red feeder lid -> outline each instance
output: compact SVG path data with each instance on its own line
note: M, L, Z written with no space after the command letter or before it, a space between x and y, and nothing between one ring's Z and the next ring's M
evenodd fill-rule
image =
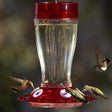
M72 19L74 20L78 18L78 3L68 2L56 2L58 3L54 2L37 2L36 4L35 2L34 18L37 19L49 19L47 20L52 19Z

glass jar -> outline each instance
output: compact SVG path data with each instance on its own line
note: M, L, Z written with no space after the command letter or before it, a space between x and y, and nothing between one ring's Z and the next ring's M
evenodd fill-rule
M74 53L76 45L77 35L78 15L78 4L69 2L70 3L64 3L58 2L60 3L48 2L44 2L39 3L36 3L35 6L35 11L34 22L36 33L36 40L37 50L41 68L42 75L42 79L41 86L44 87L59 87L61 86L70 87L72 86L71 79L71 70Z

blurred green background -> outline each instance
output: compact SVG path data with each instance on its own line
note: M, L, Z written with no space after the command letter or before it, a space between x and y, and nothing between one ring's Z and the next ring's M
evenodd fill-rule
M81 91L85 84L93 85L101 89L111 99L107 100L99 99L88 104L84 104L83 106L76 108L64 108L58 109L48 108L41 108L31 107L29 103L23 102L19 102L16 98L23 95L28 94L32 91L32 87L26 90L17 94L13 93L10 87L16 83L9 79L10 74L11 75L22 78L26 77L34 82L35 87L39 87L41 80L41 74L39 62L36 49L35 38L35 32L33 19L34 13L34 2L39 2L39 0L5 0L0 0L0 112L63 112L61 111L68 112L112 112L112 70L111 68L107 71L103 73L97 73L93 68L96 63L95 49L97 45L100 49L103 57L108 57L112 58L112 5L111 0L58 0L61 1L71 1L79 3L79 17L78 34L77 45L72 68L72 72L71 76L72 82L74 87L78 87ZM50 0L40 0L41 1L52 1Z

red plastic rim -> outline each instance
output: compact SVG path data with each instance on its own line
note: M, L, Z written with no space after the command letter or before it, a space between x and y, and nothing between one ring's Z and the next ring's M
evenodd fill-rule
M41 87L37 88L33 91L32 92L30 95L26 95L22 97L19 97L18 100L21 101L25 101L30 103L32 105L30 106L41 107L51 107L55 108L66 107L78 107L82 105L83 103L79 101L77 101L71 96L67 93L65 92L65 88L52 88Z
M34 19L72 19L74 20L78 18L78 3L68 2L57 2L59 3L51 2L39 2L35 3L34 15Z
M77 101L68 93L66 93L65 88L56 88L38 87L40 88L36 88L35 91L34 89L30 95L26 95L22 97L16 98L20 101L24 101L29 102L32 106L39 107L52 107L56 108L65 107L77 107L82 105L83 103L84 102ZM84 95L85 98L89 101L95 100L96 99L92 97L87 95ZM71 88L73 88L72 86Z

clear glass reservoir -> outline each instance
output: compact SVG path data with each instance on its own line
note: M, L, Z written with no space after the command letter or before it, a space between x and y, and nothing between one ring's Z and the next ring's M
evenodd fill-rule
M41 68L42 76L42 81L41 86L44 87L47 85L47 87L59 87L61 86L70 87L72 86L71 79L71 69L74 53L76 45L77 33L77 20L56 20L49 20L35 19L34 21L36 32L36 40L37 50Z

